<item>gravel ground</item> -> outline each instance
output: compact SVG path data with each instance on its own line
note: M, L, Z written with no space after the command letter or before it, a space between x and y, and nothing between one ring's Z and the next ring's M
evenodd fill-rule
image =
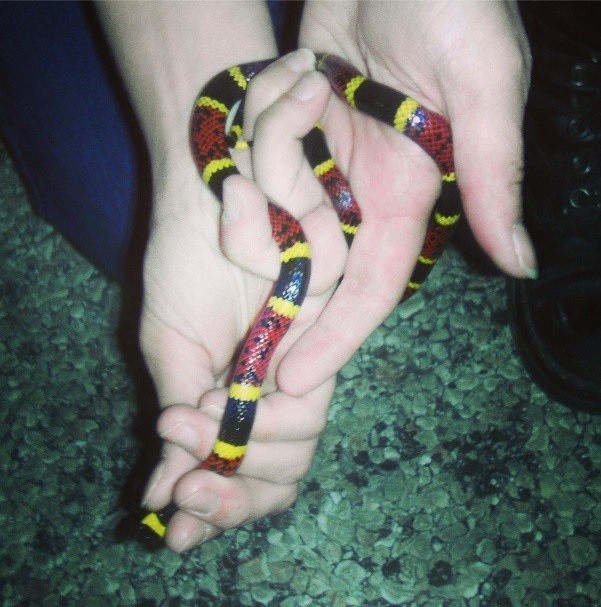
M25 607L309 606L506 607L591 607L601 595L601 504L601 418L573 412L549 400L530 380L515 355L507 322L503 279L472 274L456 251L448 251L419 297L396 310L341 372L326 431L297 503L289 512L225 534L202 548L181 556L165 551L150 553L135 543L119 541L115 533L146 478L148 464L140 456L153 440L154 410L145 407L151 393L135 348L135 317L123 311L121 292L65 242L56 231L33 214L25 192L4 150L0 150L0 462L2 467L0 585L4 607Z

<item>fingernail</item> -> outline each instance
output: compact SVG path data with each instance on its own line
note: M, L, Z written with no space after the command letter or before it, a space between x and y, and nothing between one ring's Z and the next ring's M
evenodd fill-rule
M166 464L162 460L157 466L152 475L147 488L144 493L144 496L142 500L142 507L147 508L149 496L153 493L162 478Z
M302 101L308 100L315 96L319 89L320 85L320 80L317 73L309 73L301 78L292 88L289 92L290 95Z
M210 516L217 510L221 503L221 499L220 495L213 491L208 489L204 489L196 492L181 503L181 507L202 516Z
M174 546L174 550L178 553L182 553L201 544L214 535L213 531L214 527L211 525L202 521L199 521L199 525L195 532L183 539L179 545Z
M290 53L283 58L288 68L295 73L300 73L308 71L314 68L315 62L315 56L313 52L305 48L301 48Z
M523 224L518 223L513 226L512 235L512 240L514 252L520 267L529 279L537 279L538 273L535 254L530 238Z
M179 421L165 429L158 428L158 432L160 437L166 440L170 438L173 433L176 432L182 426L183 422Z

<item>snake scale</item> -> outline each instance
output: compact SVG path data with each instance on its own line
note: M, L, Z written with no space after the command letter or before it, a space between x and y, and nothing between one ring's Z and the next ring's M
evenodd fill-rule
M269 202L268 209L273 237L280 249L281 269L271 293L248 333L233 373L223 418L211 455L197 467L226 476L234 474L244 458L262 386L272 355L298 313L306 293L310 275L310 249L299 222L283 208ZM442 178L441 191L428 225L423 247L401 300L406 299L418 290L441 254L460 215L460 198L454 173L452 136L449 123L442 115L429 111L413 99L387 86L367 78L351 65L339 57L323 54L317 56L316 68L326 76L334 92L351 106L389 125L416 143L435 161ZM275 59L232 67L217 75L204 87L196 101L191 118L190 139L192 153L201 177L220 201L224 179L239 172L229 151L242 142L240 110L250 80ZM330 155L322 128L318 124L303 139L305 156L336 209L342 230L350 247L361 221L361 212L348 183ZM147 513L142 520L140 539L155 544L162 541L169 521L178 508L172 503L161 511Z

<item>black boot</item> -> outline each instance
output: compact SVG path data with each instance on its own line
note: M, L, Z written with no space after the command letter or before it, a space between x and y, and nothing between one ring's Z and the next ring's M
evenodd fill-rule
M524 221L534 242L539 264L539 279L532 281L509 280L509 309L511 322L518 350L528 370L550 396L571 407L601 413L601 38L598 34L601 15L600 3L554 3L529 2L523 4L522 11L533 54L532 84L525 119L525 146Z

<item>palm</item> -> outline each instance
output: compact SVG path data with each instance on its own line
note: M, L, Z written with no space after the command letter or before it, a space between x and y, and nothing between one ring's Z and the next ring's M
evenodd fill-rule
M157 223L149 245L146 264L146 286L144 310L145 340L159 339L164 343L162 348L153 343L151 356L158 356L178 348L178 358L187 361L182 368L165 361L179 377L179 394L160 394L163 406L183 402L195 406L206 391L223 384L230 371L234 354L261 306L266 300L272 283L240 268L225 257L219 245L218 226L220 210L216 200L212 200L194 205L194 199L205 197L198 179L198 193L191 195L190 211L183 222L175 216L168 217ZM324 295L307 296L300 318L294 324L287 339L278 350L277 357L281 356L287 347L316 315L323 304ZM274 390L274 370L272 365L266 384L266 390Z

